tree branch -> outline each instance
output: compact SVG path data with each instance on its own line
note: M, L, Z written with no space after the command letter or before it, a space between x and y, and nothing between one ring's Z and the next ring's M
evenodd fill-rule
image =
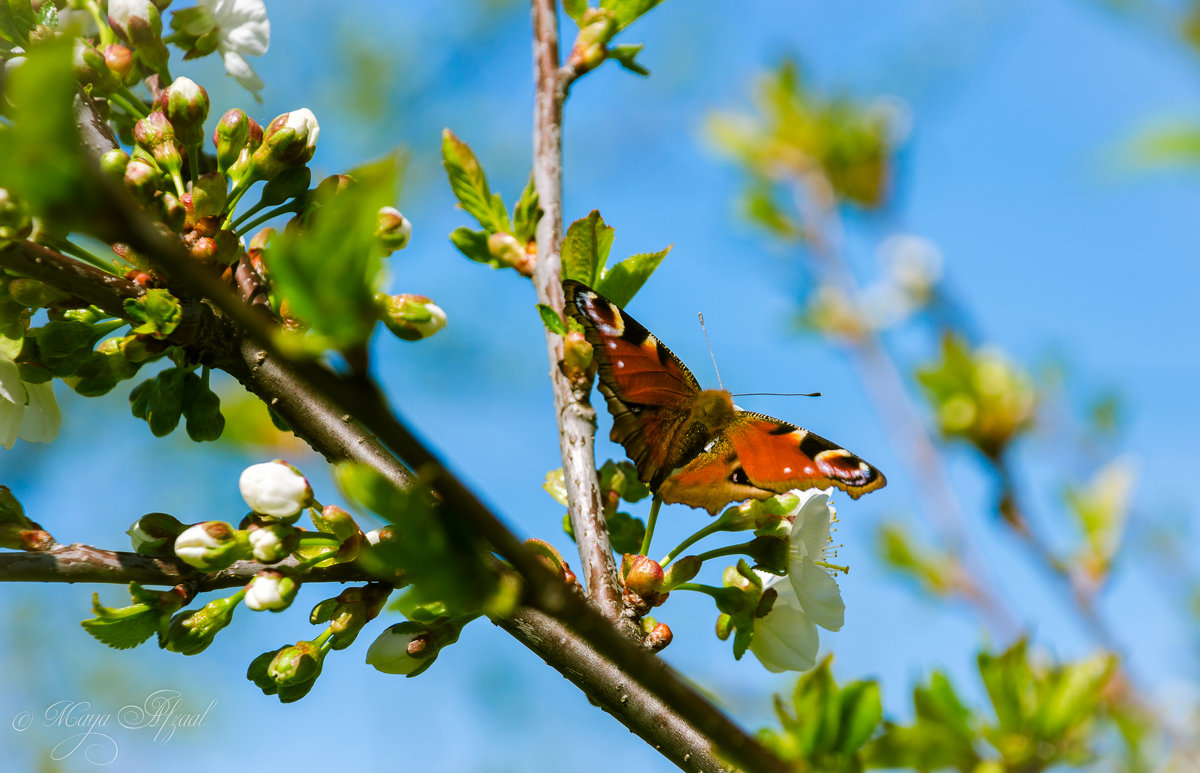
M624 615L625 608L604 516L595 464L594 443L597 416L589 401L590 386L575 393L559 367L563 354L562 337L546 330L546 340L570 519L581 560L583 577L592 601L605 617L618 622L632 639L642 637L634 622ZM563 232L562 191L562 130L563 108L571 76L560 70L556 0L532 0L535 76L534 148L534 181L543 215L538 224L536 236L538 259L533 278L539 301L563 315L564 303L561 273L560 248Z

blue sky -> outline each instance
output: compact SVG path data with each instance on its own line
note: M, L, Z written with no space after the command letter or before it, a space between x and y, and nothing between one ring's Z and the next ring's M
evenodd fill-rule
M1100 388L1120 391L1128 417L1119 447L1139 460L1133 539L1194 513L1195 497L1187 485L1198 466L1194 398L1200 370L1196 312L1199 181L1192 173L1132 170L1122 154L1132 136L1154 122L1197 115L1196 59L1167 35L1081 0L1002 3L766 0L735 11L719 0L672 1L626 32L654 76L643 80L609 65L578 83L567 107L565 177L567 218L598 208L616 230L615 257L676 245L668 260L629 308L709 385L715 384L694 314L703 310L725 385L735 391L823 391L820 401L761 398L745 407L780 416L843 443L889 473L889 487L857 502L839 498L846 628L822 639L841 679L879 677L889 713L905 717L911 684L934 667L949 671L969 696L981 693L971 674L975 651L990 642L963 607L923 599L880 566L871 545L877 523L898 517L924 535L920 497L844 355L791 329L803 258L774 248L735 215L740 176L705 140L703 122L713 109L745 108L754 78L785 55L797 54L810 81L826 93L900 97L912 111L913 130L900 158L895 209L877 220L850 218L850 258L865 279L874 271L873 247L890 232L915 233L939 244L954 295L972 311L981 334L1031 368L1056 357L1073 373L1064 402L1076 410ZM329 5L315 2L271 3L272 48L256 65L268 86L260 107L209 63L179 68L210 88L215 112L239 105L264 122L287 109L310 106L322 123L316 170L335 173L396 147L406 148L408 176L399 206L414 222L413 244L390 260L394 288L430 295L448 311L450 326L422 345L377 341L381 376L399 409L522 535L544 537L569 551L558 506L539 490L543 474L559 464L542 335L528 282L467 262L445 240L468 217L456 209L440 168L439 133L447 125L476 150L494 187L512 201L529 174L531 85L527 11L521 4L422 2ZM104 651L79 628L91 588L10 586L0 597L0 613L21 622L0 634L0 747L32 765L65 735L47 727L40 738L7 732L8 717L62 698L118 708L160 688L176 688L198 710L217 699L206 726L161 743L121 729L117 769L254 754L243 735L248 727L292 728L301 742L266 755L274 763L308 769L336 760L371 770L421 763L452 771L565 770L667 770L670 766L488 622L474 622L428 673L412 681L377 674L361 661L378 623L351 650L333 655L310 697L283 707L243 680L246 663L258 653L313 634L306 611L323 596L311 588L281 615L245 614L204 654L188 659L155 650ZM184 520L241 518L235 474L257 454L154 439L142 423L122 419L127 389L87 402L59 388L67 419L59 444L0 452L0 478L59 539L120 548L123 530L142 512L168 510ZM1195 630L1184 625L1171 579L1134 560L1120 565L1101 604L1143 685L1157 697L1196 678ZM1021 550L988 516L989 484L968 453L952 450L947 456L956 489L1000 586L1039 647L1064 658L1087 654L1095 646ZM738 663L712 634L715 611L703 599L673 598L662 616L676 635L665 656L752 728L768 720L770 692L790 685L748 659ZM1060 456L1051 436L1024 441L1018 457L1043 528L1064 548L1072 543L1056 493L1084 468ZM663 551L704 522L702 511L666 509L654 549ZM927 356L933 344L917 330L900 330L890 340L905 355ZM299 459L324 500L337 499L317 461ZM346 53L379 68L347 83ZM64 769L92 769L76 754ZM110 603L122 595L115 587L99 589ZM315 741L320 727L338 744Z

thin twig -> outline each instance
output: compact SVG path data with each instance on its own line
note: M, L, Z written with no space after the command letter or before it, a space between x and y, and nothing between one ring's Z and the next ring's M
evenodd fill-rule
M575 392L559 367L563 354L563 340L550 330L545 331L570 517L581 560L583 576L591 600L604 616L620 624L632 638L640 633L625 613L602 504L595 464L594 441L597 417L585 391ZM560 247L563 231L562 192L562 109L573 74L560 68L556 1L552 0L532 0L534 38L535 90L534 139L534 181L543 215L538 224L536 238L538 257L534 280L539 302L562 314L565 305L561 280Z

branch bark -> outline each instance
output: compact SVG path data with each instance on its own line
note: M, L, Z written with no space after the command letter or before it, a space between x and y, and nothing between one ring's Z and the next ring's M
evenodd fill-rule
M641 633L631 619L627 618L603 510L595 465L594 438L597 425L595 409L590 405L588 392L575 392L559 367L563 354L563 338L546 330L546 340L570 518L582 565L582 573L592 601L605 617L620 623L627 636L640 639ZM563 234L562 188L562 131L563 107L572 77L572 71L560 67L556 1L552 0L532 0L535 77L534 150L534 181L543 215L537 227L538 260L533 278L539 301L563 316L564 302L561 273L560 247Z

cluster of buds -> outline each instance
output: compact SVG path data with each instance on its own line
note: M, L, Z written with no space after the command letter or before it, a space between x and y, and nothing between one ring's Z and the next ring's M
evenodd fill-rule
M638 617L642 617L652 608L660 605L666 601L671 590L694 578L701 568L702 560L696 556L686 556L668 565L666 569L658 562L643 555L624 554L620 574L626 606Z
M347 588L334 598L324 600L316 605L311 612L309 621L315 624L327 623L332 636L331 641L331 649L342 650L351 645L364 625L378 616L391 592L391 586L385 583L376 582L359 587Z
M744 559L735 566L728 567L723 574L724 587L716 590L712 595L720 613L716 625L716 634L721 641L733 636L734 657L739 659L749 647L754 633L754 621L767 615L774 605L778 592L773 588L766 588L762 579Z
M268 695L278 695L281 702L286 703L298 700L308 693L321 673L324 658L328 650L323 641L304 641L272 651L264 653L253 660L248 668L247 677Z

